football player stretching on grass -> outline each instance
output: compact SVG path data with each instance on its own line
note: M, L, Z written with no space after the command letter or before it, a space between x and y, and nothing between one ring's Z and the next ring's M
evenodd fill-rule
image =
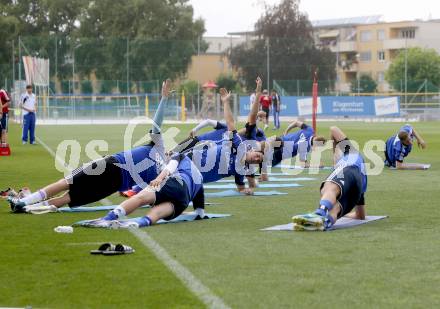
M333 143L334 160L336 163L334 167L334 171L322 182L320 189L321 193L321 197L318 208L313 213L293 216L294 230L327 230L331 228L339 218L346 216L355 219L365 220L365 194L367 187L367 177L363 158L357 149L355 149L350 141L342 131L336 127L331 127L330 130Z
M416 170L427 169L429 165L414 163L403 163L404 158L411 152L414 137L417 141L418 146L422 149L426 149L426 143L420 135L412 126L408 124L400 128L398 134L389 138L386 143L385 156L385 165L389 167L400 169L411 170Z
M261 171L260 181L268 181L267 170L267 163L271 163L271 166L274 167L279 164L282 160L292 158L298 155L302 166L306 168L311 167L307 159L308 155L312 150L313 147L325 144L326 140L324 137L318 136L314 136L315 133L312 127L300 121L294 121L287 128L282 136L274 138L270 138L268 142L271 146L269 151L268 149L266 158L271 158L263 163ZM299 128L299 130L293 133L288 133L294 128Z
M77 207L98 201L118 191L125 191L137 184L145 187L161 173L165 165L165 157L160 129L163 119L164 111L170 89L170 80L163 82L162 91L162 97L153 121L153 126L150 134L152 141L147 145L111 155L99 160L93 161L74 171L69 176L49 185L38 191L22 198L8 198L13 212L37 211L52 205L58 208L67 205L71 207ZM173 170L171 165L167 170L172 174ZM62 196L56 196L64 192Z
M259 143L255 141L257 138L257 132L256 125L258 109L258 98L261 93L262 82L260 78L257 79L256 97L250 111L243 138L237 132L230 105L230 94L224 88L220 89L221 100L224 107L224 117L227 124L219 129L198 137L192 137L180 143L177 147L173 149L173 152L186 153L193 159L203 175L204 183L214 182L225 177L234 176L238 191L245 194L253 194L253 190L256 186L252 164L257 164L262 162L263 158L264 143ZM248 178L249 188L245 188L244 175ZM224 158L229 158L228 163ZM210 163L213 167L208 167Z

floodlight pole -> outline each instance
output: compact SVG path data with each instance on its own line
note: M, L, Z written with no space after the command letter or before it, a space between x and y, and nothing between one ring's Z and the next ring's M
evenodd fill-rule
M18 76L20 83L21 81L21 63L22 59L21 44L21 37L20 35L18 39L19 47L19 64L18 71L19 69Z
M267 88L269 92L270 86L270 39L268 36L266 40L267 54Z
M12 90L13 87L15 93L15 43L13 39L12 41L12 86L10 90Z
M315 136L317 134L317 130L316 121L318 106L318 74L317 69L315 69L313 78L312 93L312 125L314 132Z
M405 83L404 81L405 91L405 106L407 103L407 83L408 65L408 56L407 41L407 37L405 37L405 73L404 77Z
M126 78L127 86L127 98L129 106L130 106L130 99L129 95L130 91L129 82L129 39L127 36L127 42L126 40L127 47L126 45L127 52L126 67L127 65L126 70L127 74Z
M200 83L198 80L197 85L197 113L200 113ZM197 46L197 55L199 58L200 54L200 36L198 37ZM199 66L197 66L197 73L199 73ZM197 74L198 79L199 78L199 74Z

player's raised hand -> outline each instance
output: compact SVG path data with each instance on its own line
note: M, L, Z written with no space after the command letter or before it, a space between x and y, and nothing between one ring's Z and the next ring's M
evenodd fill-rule
M168 79L164 81L163 80L162 89L162 97L168 97L170 92L171 86L171 81L172 80Z
M418 147L422 149L426 149L427 146L425 141L422 139L417 141L418 145Z
M223 103L228 102L229 102L230 96L231 96L231 92L228 92L225 88L221 88L219 91L220 93L220 97Z
M258 76L256 80L256 92L259 93L261 92L262 88L262 81L260 77Z

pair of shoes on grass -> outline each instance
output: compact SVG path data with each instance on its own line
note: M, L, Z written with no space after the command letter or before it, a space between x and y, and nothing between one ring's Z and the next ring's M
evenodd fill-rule
M115 255L130 254L135 252L135 250L129 246L121 244L117 244L115 245L111 243L104 243L96 250L92 250L89 252L93 255Z

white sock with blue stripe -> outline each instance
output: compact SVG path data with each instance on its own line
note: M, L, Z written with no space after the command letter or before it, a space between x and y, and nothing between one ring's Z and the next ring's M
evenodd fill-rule
M21 198L20 201L25 203L26 205L30 205L43 201L47 199L47 195L45 191L44 190L40 190L38 191L33 193L28 196Z

